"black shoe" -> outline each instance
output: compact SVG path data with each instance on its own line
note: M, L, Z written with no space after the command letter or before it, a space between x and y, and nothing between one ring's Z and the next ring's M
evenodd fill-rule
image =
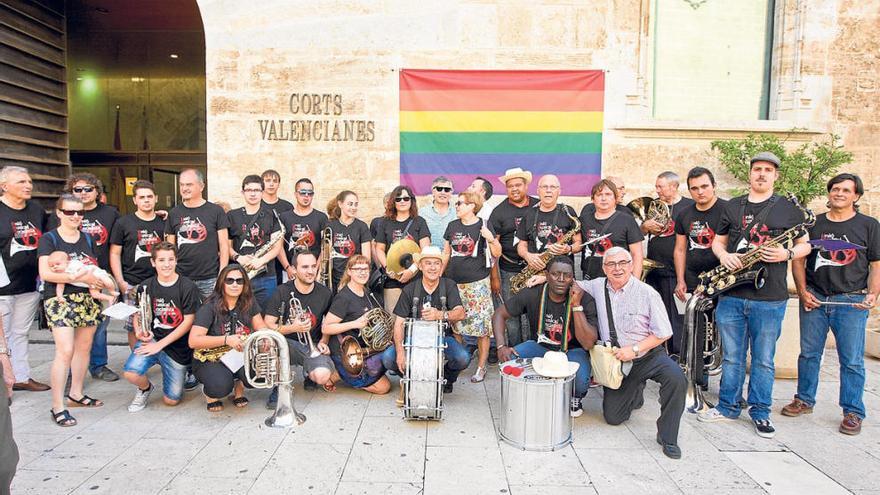
M668 457L672 459L680 459L682 454L679 446L675 444L666 444L662 442L658 432L656 439L657 443L661 445L663 453Z
M304 390L309 391L315 391L318 389L318 385L307 376L305 376L303 382L303 386Z
M453 382L448 382L443 385L443 393L445 394L454 392L453 391Z
M278 386L273 387L269 397L266 403L266 409L272 410L276 409L278 398Z
M99 379L108 382L113 382L119 380L120 376L111 370L106 366L100 366L96 371L90 372L91 376L95 379Z
M187 391L195 390L198 386L198 381L192 373L188 371L185 376L184 389Z
M775 429L772 423L769 419L763 419L759 420L755 419L753 422L755 429L757 435L763 438L773 438L775 435Z

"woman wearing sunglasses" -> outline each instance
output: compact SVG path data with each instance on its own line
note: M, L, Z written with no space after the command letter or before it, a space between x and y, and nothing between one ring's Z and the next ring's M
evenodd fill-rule
M102 401L89 397L83 393L83 383L95 331L100 319L100 307L89 293L89 288L109 288L93 271L82 271L80 275L54 272L50 267L49 258L54 251L63 251L70 259L89 265L98 265L94 238L80 231L84 213L83 200L70 194L63 194L56 203L56 214L59 223L58 227L42 236L38 248L39 272L41 279L45 282L43 294L45 314L56 346L55 356L51 366L52 418L60 426L72 426L77 423L64 406L64 389L67 376L71 375L70 390L66 397L70 407L99 407L103 405ZM56 284L64 284L63 297L56 296Z
M458 219L450 222L444 235L444 259L446 263L445 275L457 283L466 315L465 319L457 323L455 332L460 335L476 340L478 352L478 367L471 379L473 383L482 382L485 376L492 326L493 305L489 279L492 259L501 255L501 245L487 223L477 216L483 204L482 196L474 192L464 192L459 195L455 206Z
M241 266L237 264L231 264L221 270L213 291L196 314L194 322L189 334L189 346L194 350L193 373L203 386L207 410L211 412L218 412L223 410L222 398L234 392L232 403L237 407L242 408L248 405L248 399L243 395L244 387L248 386L243 365L233 372L220 358L226 352L233 350L241 352L248 335L256 330L265 328L259 305L255 300L250 282Z
M364 255L367 259L368 265L370 261L370 242L372 238L367 224L357 218L359 200L357 195L352 191L346 190L340 193L328 203L327 212L329 219L328 226L332 232L330 253L322 253L322 256L329 256L332 264L332 277L330 289L335 293L341 287L340 283L348 261L353 255ZM321 262L319 270L326 269Z
M382 307L366 286L370 271L370 260L364 255L354 255L349 259L337 293L323 322L322 331L324 335L323 341L329 340L331 351L331 357L334 362L336 369L328 384L323 387L329 391L335 390L334 384L341 379L351 386L376 394L386 394L390 389L390 381L385 375L386 370L381 361L382 353L375 353L365 359L360 374L355 376L347 372L342 364L341 341L349 336L356 339L361 347L365 348L365 342L359 336L360 330L369 324L366 313L372 309Z
M387 272L388 278L385 283L383 292L385 311L392 312L396 305L403 286L411 280L417 272L417 266L414 262L409 268L398 272L386 270L389 261L400 264L400 260L388 260L386 256L389 247L396 242L405 239L413 241L419 246L419 250L431 244L429 228L425 220L419 216L415 197L409 186L399 185L393 189L386 199L384 216L380 220L377 228L376 243L376 255L378 264Z

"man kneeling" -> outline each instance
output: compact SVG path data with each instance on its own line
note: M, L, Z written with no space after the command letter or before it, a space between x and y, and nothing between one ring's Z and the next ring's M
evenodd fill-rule
M603 257L603 270L606 276L578 283L583 290L593 296L599 309L599 335L603 341L611 341L611 335L614 330L619 346L615 356L624 363L625 376L619 389L604 388L603 411L606 423L617 426L630 418L632 411L641 407L644 401L643 393L647 379L660 382L660 395L661 413L657 422L658 432L656 438L666 456L676 459L681 458L681 451L677 444L680 423L686 396L687 380L679 366L669 357L661 344L672 336L672 328L659 294L651 287L632 276L632 258L628 251L617 246L608 250Z

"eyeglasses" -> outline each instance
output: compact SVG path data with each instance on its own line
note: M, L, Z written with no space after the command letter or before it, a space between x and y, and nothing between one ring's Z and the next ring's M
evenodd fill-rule
M261 189L251 188L247 189L243 189L243 192L246 193L260 193L264 190Z
M353 267L349 269L351 270L349 271L356 272L365 272L369 271L369 267Z
M395 198L395 202L400 203L404 202L411 201L412 198L409 196L401 196Z
M74 216L74 215L82 217L84 215L84 211L82 210L59 209L65 216Z
M454 189L451 187L438 186L434 186L433 189L438 192L451 193Z
M226 277L224 281L225 285L243 285L245 279L242 277Z
M608 268L610 269L619 268L623 268L630 264L632 260L622 260L624 261L614 262L604 262L603 265Z
M312 196L316 193L312 190L301 189L297 191L298 194L306 196Z
M95 191L95 187L93 186L81 186L77 187L74 187L73 190L74 193L84 193L82 192L89 193Z

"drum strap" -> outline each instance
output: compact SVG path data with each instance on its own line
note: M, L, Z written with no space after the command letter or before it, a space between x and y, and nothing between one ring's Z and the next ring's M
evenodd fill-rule
M619 347L619 343L616 331L610 298L609 293L607 286L607 280L604 287L605 294L606 313L611 341L612 346Z

